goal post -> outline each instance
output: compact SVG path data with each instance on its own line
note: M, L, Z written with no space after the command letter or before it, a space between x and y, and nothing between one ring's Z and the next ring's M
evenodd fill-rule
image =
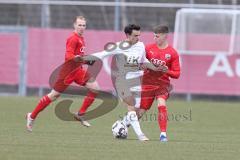
M214 55L220 53L228 55L236 54L240 54L240 46L239 48L240 40L240 11L236 10L216 9L181 9L177 11L176 15L174 33L174 37L173 46L178 50L180 54L199 55Z
M17 83L18 89L18 95L22 96L26 96L27 92L27 58L28 42L28 38L27 27L25 26L2 26L1 24L0 29L0 34L10 34L8 35L15 34L19 34L19 48L20 46L19 51L18 70L18 85Z

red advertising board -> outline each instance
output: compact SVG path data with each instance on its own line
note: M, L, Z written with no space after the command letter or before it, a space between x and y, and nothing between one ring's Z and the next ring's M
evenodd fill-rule
M177 80L173 80L174 88L174 92L179 93L217 94L224 95L240 95L240 52L230 56L221 53L214 55L181 55L181 77ZM71 34L71 30L57 29L50 29L28 28L28 45L27 78L27 86L32 87L49 87L48 81L51 74L55 68L64 62L65 43L67 37ZM0 48L0 62L1 66L0 71L1 75L0 84L18 84L18 70L19 48L19 40L17 35L6 34L0 34L0 39L1 43ZM119 41L124 38L124 34L120 32L106 31L97 31L91 30L85 32L86 49L86 53L90 54L94 52L103 50L106 43ZM102 69L97 78L97 80L103 90L111 90L113 89L109 73L111 70L109 65L111 58L103 60L104 64ZM149 32L143 32L140 39L146 44L153 42L153 35ZM217 37L216 36L208 35L211 42L211 46L207 43L211 50L217 49L221 46L225 46L223 40L223 44L215 43L211 40ZM193 35L189 43L194 49L198 48L199 41L195 41ZM172 45L172 34L169 34L169 41ZM208 39L206 34L203 39ZM10 41L13 45L9 45Z

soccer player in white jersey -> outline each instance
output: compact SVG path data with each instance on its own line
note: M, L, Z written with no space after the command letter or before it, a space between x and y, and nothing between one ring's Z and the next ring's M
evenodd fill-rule
M127 121L133 128L137 136L140 141L147 141L149 140L144 134L141 129L138 118L136 112L136 108L134 107L139 107L139 103L140 99L137 100L137 104L135 101L135 97L132 92L132 91L137 89L141 87L141 82L140 78L143 74L143 72L140 68L141 64L145 64L143 68L147 67L148 69L157 70L146 58L145 53L145 47L143 43L139 41L140 31L140 26L134 24L130 24L125 27L124 31L126 35L126 39L124 41L116 43L118 45L114 45L114 49L108 49L104 51L95 53L91 55L100 59L110 55L114 55L113 60L115 63L114 67L112 67L112 78L114 81L113 83L118 94L118 96L127 104L128 114L124 117L123 122ZM87 56L80 59L85 61L89 60Z

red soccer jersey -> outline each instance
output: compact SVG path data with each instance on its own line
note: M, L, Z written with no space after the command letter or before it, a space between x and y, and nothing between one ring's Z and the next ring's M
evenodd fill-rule
M83 37L78 35L77 33L73 32L71 36L67 39L66 45L65 62L59 69L60 70L55 73L59 75L57 79L55 84L54 89L60 92L61 92L66 89L66 88L70 83L74 81L74 82L78 81L79 83L77 84L81 84L80 83L79 77L82 77L82 80L85 84L86 78L83 76L77 76L77 74L82 73L80 74L84 73L82 66L82 64L74 61L73 58L77 55L84 55L84 51L85 45Z
M160 85L164 82L170 83L170 81L169 77L178 79L177 78L180 76L180 71L179 56L175 49L170 46L164 49L160 49L155 43L153 44L148 45L145 47L146 53L146 57L150 62L156 66L165 65L167 66L169 70L165 74L161 72L158 72L150 70L145 70L143 80L143 84Z
M73 33L67 40L66 44L66 48L65 61L67 61L73 58L77 55L84 55L85 44L84 39L83 37L78 35L77 33L73 32Z

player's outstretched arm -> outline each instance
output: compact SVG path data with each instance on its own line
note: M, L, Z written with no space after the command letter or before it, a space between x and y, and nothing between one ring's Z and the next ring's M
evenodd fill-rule
M105 55L106 54L105 51L101 51L103 52L98 52L90 55L86 55L82 56L78 55L74 57L74 61L77 62L83 63L89 65L93 65L95 62L96 61L103 59L103 58Z
M111 55L118 54L119 54L119 51L116 49L112 51L104 51L106 50L98 52L90 54L91 55L85 55L83 56L78 60L87 62L92 61L96 61L101 60L106 57Z

